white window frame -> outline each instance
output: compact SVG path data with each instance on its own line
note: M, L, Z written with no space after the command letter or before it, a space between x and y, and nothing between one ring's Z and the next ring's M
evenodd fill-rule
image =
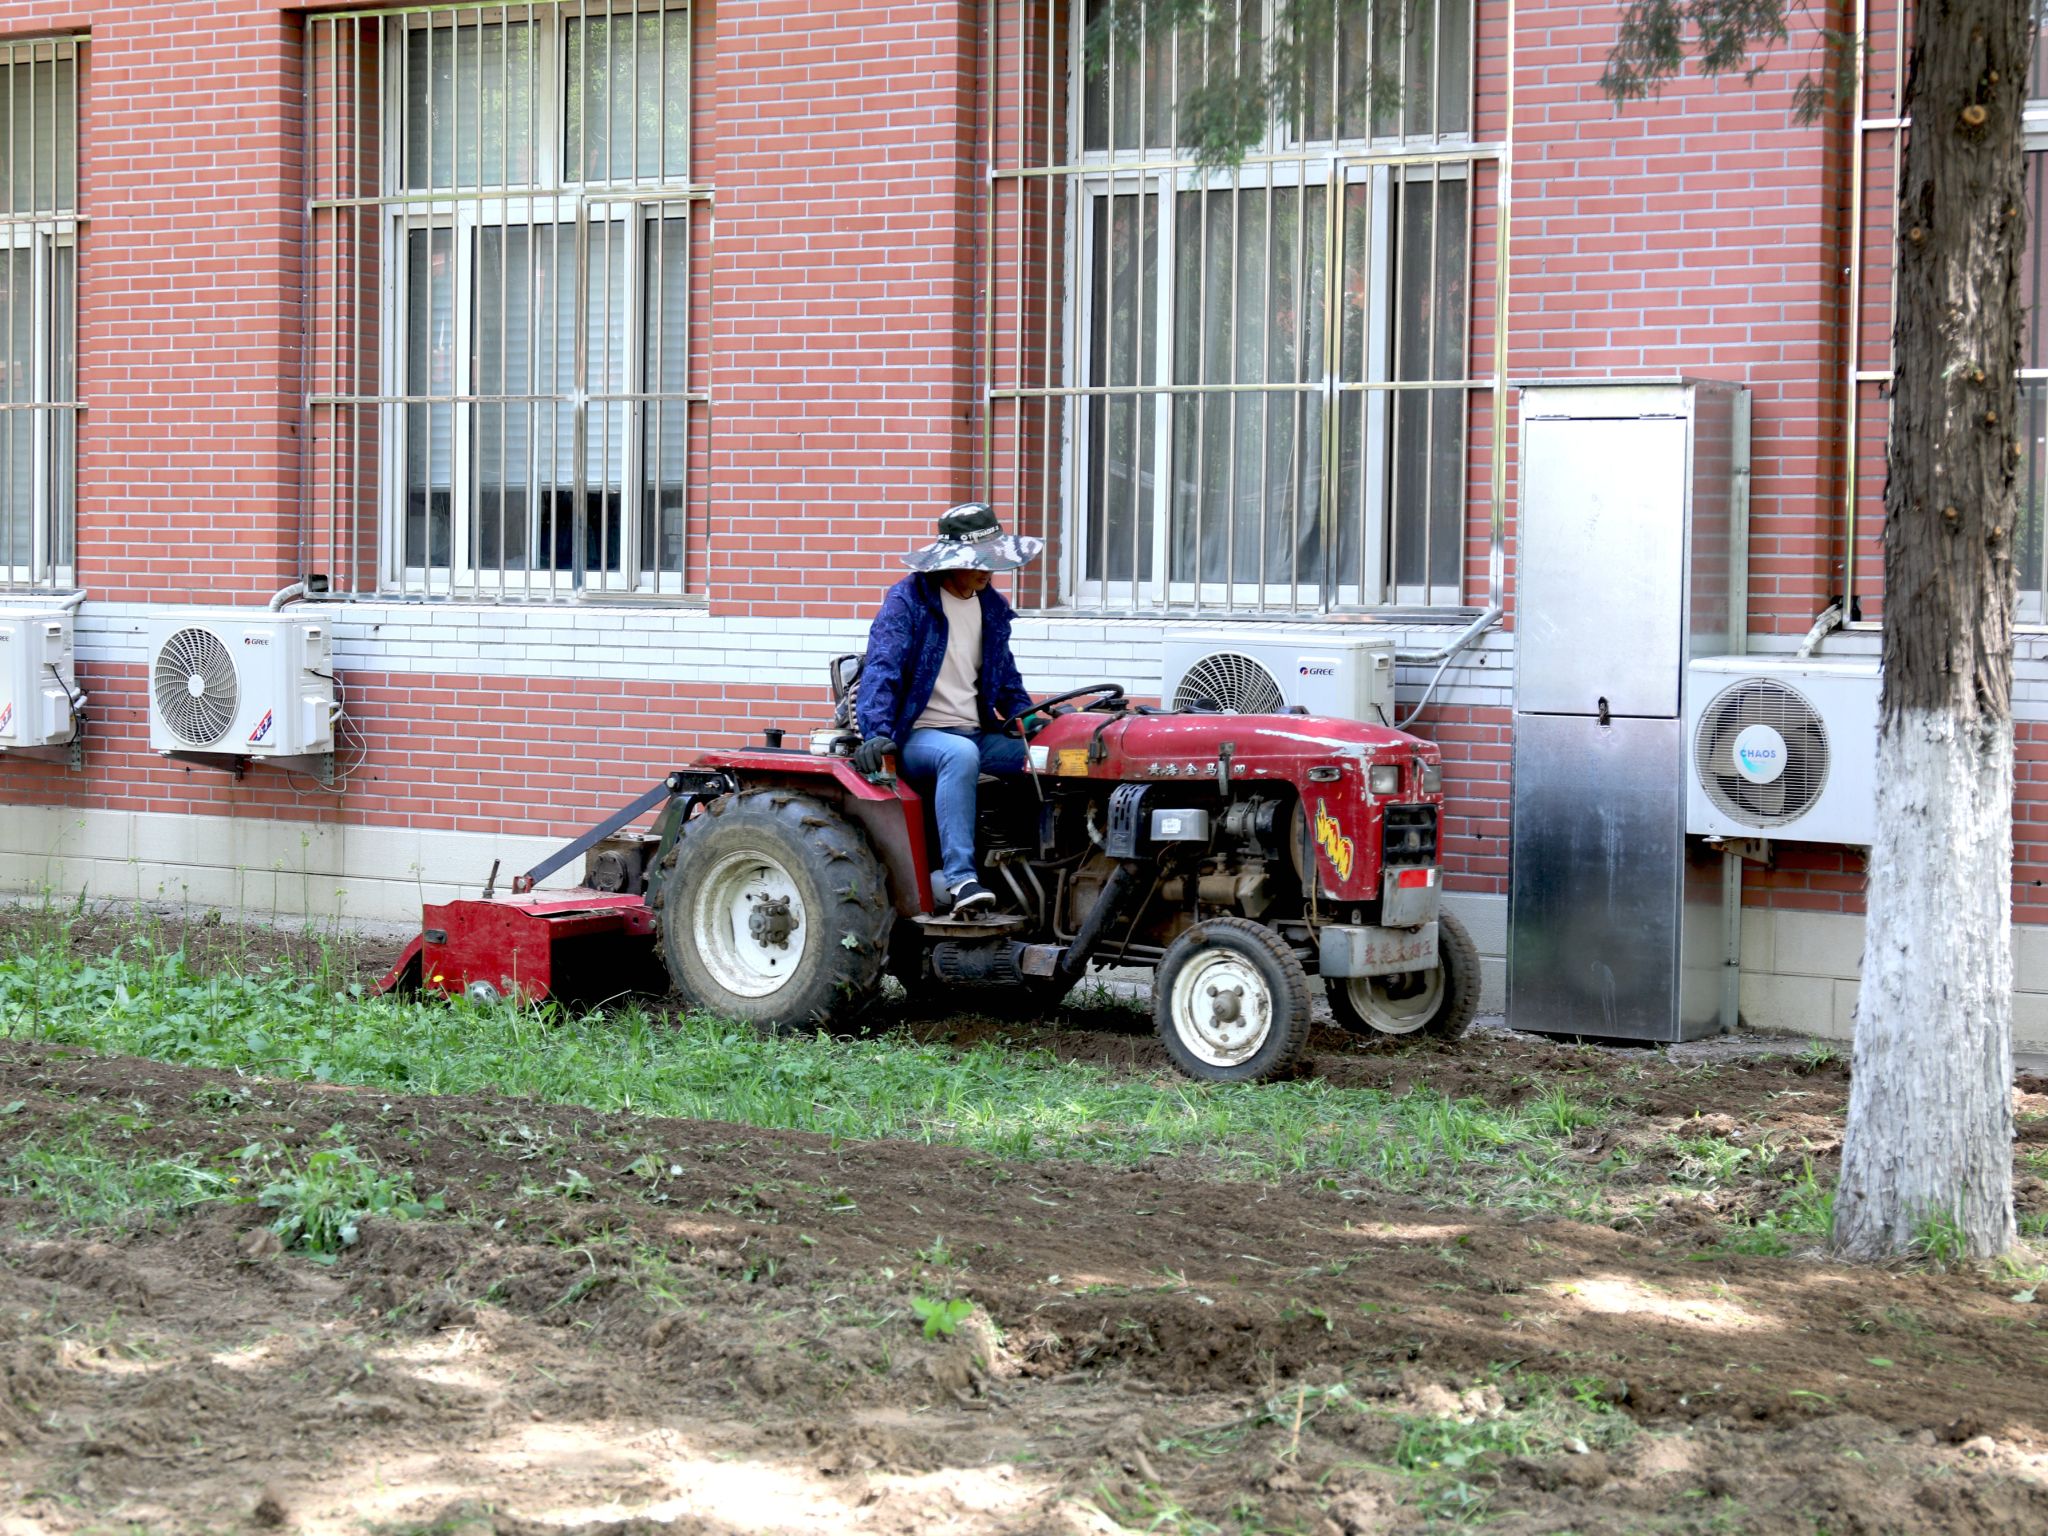
M2015 623L2028 626L2041 626L2048 621L2048 571L2018 571L2016 583ZM2048 153L2048 99L2035 98L2028 101L2023 110L2023 157L2039 153ZM2017 373L2019 384L2048 386L2048 367L2022 368ZM2048 445L2038 443L2031 445L2034 453L2048 452ZM2037 218L2048 213L2048 209L2037 209L2032 211ZM2027 586L2029 579L2039 581L2041 585ZM2048 529L2044 529L2043 538L2048 542Z
M1395 288L1395 188L1427 164L1435 177L1466 181L1468 222L1481 151L1469 127L1439 134L1296 140L1283 129L1271 147L1274 160L1249 159L1234 171L1138 170L1155 153L1139 145L1094 150L1085 145L1087 94L1077 72L1069 88L1068 131L1074 162L1087 170L1075 183L1077 212L1069 219L1062 352L1065 385L1076 402L1061 447L1062 590L1077 607L1237 611L1299 608L1303 591L1316 591L1327 608L1454 607L1463 604L1463 558L1448 585L1397 585L1391 574L1380 589L1362 588L1354 573L1326 590L1307 571L1295 582L1171 580L1173 421L1176 391L1172 374L1176 221L1179 193L1325 188L1325 220L1342 220L1347 186L1369 183L1368 316L1389 316ZM1094 231L1097 204L1139 192L1155 201L1157 238L1153 400L1152 578L1117 580L1087 575L1091 524L1102 512L1095 504L1090 448L1100 396L1085 393L1092 363ZM1393 512L1387 478L1393 423L1390 388L1366 388L1364 395L1364 570L1385 570ZM1396 324L1367 324L1364 379L1367 385L1392 383ZM1297 390L1323 417L1323 433L1338 431L1338 359L1326 356L1319 388ZM1080 61L1088 7L1079 0L1071 7L1070 60ZM1470 356L1471 303L1469 285L1477 250L1468 242L1465 258L1468 285L1461 356ZM1465 401L1481 379L1440 380L1437 388L1459 388ZM1270 37L1276 14L1274 0L1263 0L1260 23ZM1335 300L1341 273L1325 271L1326 304ZM1476 85L1469 77L1465 86L1469 122ZM1342 262L1342 228L1332 244Z
M33 208L23 214L0 208L0 250L31 250L30 398L0 407L0 414L30 412L29 560L25 566L0 553L0 589L41 590L76 587L76 512L77 309L80 281L77 236L83 192L83 169L75 111L88 40L81 36L23 40L0 49L9 69L21 67L14 55L25 53L31 70L62 59L71 61L73 86L73 166L72 207L68 210ZM56 398L57 326L65 326L71 338L72 381L68 400ZM56 312L56 250L71 251L71 307L67 315ZM58 464L57 423L61 412L73 416L74 429L67 434L70 462ZM0 472L12 472L11 464L0 463ZM0 438L0 460L5 457L4 438ZM31 144L31 161L41 148ZM57 559L61 547L68 558Z
M386 402L380 411L379 580L386 587L440 597L477 591L498 598L569 598L582 590L599 596L687 596L687 570L646 571L639 550L646 515L643 447L649 407L662 408L647 380L650 280L647 236L661 222L680 218L686 243L694 216L688 199L673 194L694 183L687 174L659 178L660 194L646 197L588 194L566 167L568 28L574 22L652 15L665 8L685 27L684 56L693 64L697 4L577 7L574 3L531 6L533 98L529 104L532 185L557 191L466 189L461 196L407 201L385 208L379 293L385 318L378 375ZM591 571L596 581L580 581L576 569L535 564L541 531L538 506L527 504L527 565L480 564L469 559L479 501L474 436L473 320L482 229L530 228L533 250L550 228L587 254L603 251L603 230L626 241L623 303L626 353L617 400L626 407L620 470L617 570ZM452 231L453 371L451 377L449 563L420 565L406 559L408 409L405 397L411 339L406 246L413 232L441 228ZM384 32L380 113L384 188L404 190L407 40L414 29L455 30L449 13L429 11ZM591 422L588 366L583 381L561 401L583 413L586 433L610 421L610 410ZM579 261L575 304L587 306L588 261ZM508 5L503 20L529 24L516 5ZM551 456L575 456L575 447L550 442ZM692 313L681 340L689 348L698 321ZM429 510L423 544L431 555L433 518ZM532 437L539 442L543 412L536 410Z

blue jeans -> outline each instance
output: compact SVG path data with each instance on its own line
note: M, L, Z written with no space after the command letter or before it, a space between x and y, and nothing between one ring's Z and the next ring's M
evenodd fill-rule
M1026 764L1026 744L1018 736L965 730L927 728L912 730L899 751L903 775L931 803L939 834L942 885L948 890L976 877L974 838L979 774L1021 774Z

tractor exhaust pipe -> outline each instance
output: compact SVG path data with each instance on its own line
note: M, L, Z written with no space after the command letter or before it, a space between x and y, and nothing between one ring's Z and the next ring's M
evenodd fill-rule
M1080 979L1109 926L1122 915L1129 891L1137 876L1137 861L1119 860L1099 895L1089 909L1072 943L1068 945L1055 967L1054 978L1066 987L1071 987Z

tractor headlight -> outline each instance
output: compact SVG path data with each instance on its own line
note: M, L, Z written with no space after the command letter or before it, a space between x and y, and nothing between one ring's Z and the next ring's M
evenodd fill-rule
M1442 782L1441 767L1439 763L1425 763L1421 769L1421 791L1425 794L1440 794Z
M1377 796L1394 796L1400 792L1401 769L1399 764L1376 764L1369 769L1368 785L1370 793Z

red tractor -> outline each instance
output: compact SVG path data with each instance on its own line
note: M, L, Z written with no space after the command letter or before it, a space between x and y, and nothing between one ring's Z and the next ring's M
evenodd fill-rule
M889 973L916 999L940 992L963 1008L1027 1017L1054 1007L1092 965L1154 967L1155 1024L1175 1065L1199 1080L1257 1081L1286 1073L1307 1041L1318 975L1339 1023L1364 1035L1458 1037L1474 1017L1480 982L1477 953L1464 927L1440 907L1440 759L1434 745L1385 726L1310 716L1158 710L1131 703L1117 684L1099 684L1043 701L1025 775L981 782L977 848L999 906L960 919L933 911L933 835L922 798L891 776L863 777L850 760L851 657L833 668L839 721L790 748L771 730L762 745L712 752L515 882L513 894L428 907L424 932L386 979L476 995L564 996L655 981L655 943L673 986L690 1005L770 1031L832 1027L868 1009ZM580 854L587 858L584 888L538 894L532 885ZM651 834L617 834L659 806Z

